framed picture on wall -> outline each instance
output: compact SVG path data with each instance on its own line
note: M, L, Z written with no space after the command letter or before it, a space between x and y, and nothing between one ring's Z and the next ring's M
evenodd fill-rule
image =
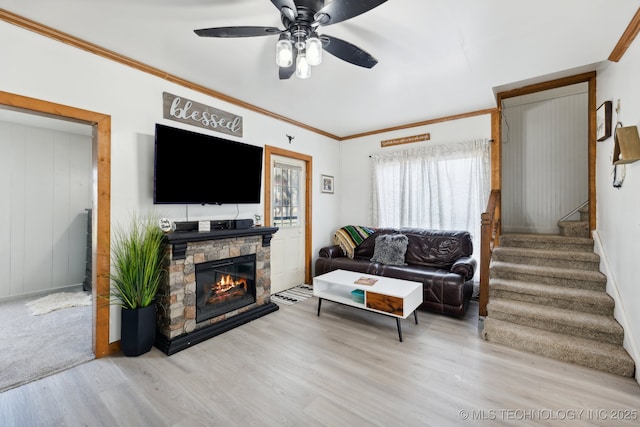
M321 175L321 192L324 193L334 193L334 177L332 176L325 175Z
M602 141L610 137L612 132L612 101L606 101L598 107L596 113L596 135L597 141Z

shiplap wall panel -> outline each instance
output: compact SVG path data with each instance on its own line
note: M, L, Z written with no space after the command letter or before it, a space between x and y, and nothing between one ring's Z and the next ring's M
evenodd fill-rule
M12 160L10 153L11 143L11 130L9 126L3 126L0 121L0 295L7 295L11 293L11 259L10 255L11 241L11 207L10 191L12 184L11 178Z
M26 139L24 145L26 149L25 162L25 173L23 178L25 182L24 215L26 222L24 229L24 248L25 252L24 261L24 289L26 293L31 293L41 290L53 288L51 276L54 246L51 238L52 232L52 214L48 212L53 205L53 160L54 144L47 139L46 132L36 128L27 129Z
M69 233L67 233L68 224L70 216L70 154L71 156L70 147L65 138L55 135L55 142L53 180L53 198L52 202L54 207L52 214L52 238L53 250L52 257L53 261L52 268L52 283L71 283L69 273L70 264L69 243Z
M86 210L91 207L91 193L92 189L91 174L92 159L91 154L91 137L73 135L68 140L69 147L68 182L67 188L69 192L77 192L81 197L68 197L68 218L62 218L61 226L66 233L66 237L68 244L68 263L66 270L66 283L81 283L84 279L86 269L85 265L87 245L87 224L88 216ZM79 259L83 263L77 263Z
M85 270L86 232L86 208L91 207L91 137L5 122L0 122L0 156L5 167L0 170L2 198L7 201L0 210L0 218L4 232L0 237L2 256L0 263L0 298L12 297L63 288L82 283Z
M542 101L506 107L503 116L503 186L502 208L503 229L507 232L559 233L558 220L588 199L588 128L587 93L581 93Z
M25 230L26 222L24 210L26 190L24 177L26 174L26 148L25 143L27 136L26 128L22 127L12 126L10 134L9 149L11 164L9 170L11 185L9 189L10 211L10 245L9 249L10 265L10 271L8 276L10 283L10 293L2 296L11 296L25 294L24 283L25 259Z

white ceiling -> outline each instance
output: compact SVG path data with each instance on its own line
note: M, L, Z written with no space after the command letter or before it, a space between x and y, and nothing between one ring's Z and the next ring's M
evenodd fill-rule
M268 0L1 0L0 8L51 27L234 98L340 137L495 107L495 91L539 81L592 70L608 57L640 5L640 0L390 0L378 7L353 19L322 28L319 32L343 39L367 51L380 61L373 69L364 69L326 55L309 80L279 80L275 56L276 36L226 39L197 37L193 29L226 26L275 26L282 28L278 10Z

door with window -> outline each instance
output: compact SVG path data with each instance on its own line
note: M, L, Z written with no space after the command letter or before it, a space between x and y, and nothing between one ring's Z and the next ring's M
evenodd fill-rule
M273 155L271 159L271 225L280 228L271 241L271 292L276 293L304 283L305 277L305 189L306 177L305 162L297 159Z

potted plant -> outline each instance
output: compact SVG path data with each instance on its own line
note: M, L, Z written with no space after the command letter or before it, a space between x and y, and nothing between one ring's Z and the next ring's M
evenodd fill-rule
M112 245L112 267L110 275L111 283L111 302L121 306L121 350L127 356L137 356L147 352L151 349L155 339L156 319L156 311L155 298L165 273L165 251L163 245L163 232L152 218L147 218L142 220L134 215L129 231L119 227L115 229Z

